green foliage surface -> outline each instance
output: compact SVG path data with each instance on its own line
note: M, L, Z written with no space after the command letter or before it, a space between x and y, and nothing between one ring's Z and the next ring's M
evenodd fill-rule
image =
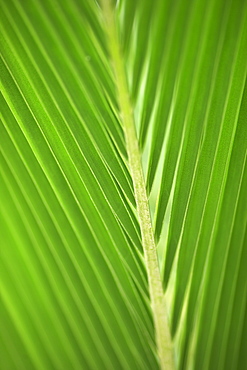
M123 126L116 96L116 84L108 51L101 8L96 2L89 0L1 0L1 124L0 128L1 218L1 369L109 370L113 369L154 370L159 368L146 270L132 181L129 169ZM168 314L174 345L174 356L177 369L212 370L245 370L247 365L247 280L246 276L247 250L247 91L246 87L247 55L247 0L154 0L119 0L116 5L116 18L132 104L160 264L163 284L168 303Z

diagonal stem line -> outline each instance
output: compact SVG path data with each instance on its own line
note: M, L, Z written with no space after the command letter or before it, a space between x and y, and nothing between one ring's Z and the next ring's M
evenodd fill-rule
M140 226L149 286L149 290L154 323L156 343L161 369L174 369L173 350L168 323L163 290L154 236L144 178L141 161L141 155L139 149L136 133L133 113L128 90L124 62L121 54L120 47L115 19L115 12L110 0L101 0L101 2L108 40L108 46L115 76L118 99L120 112L125 134L126 143L130 169L132 177L139 221Z

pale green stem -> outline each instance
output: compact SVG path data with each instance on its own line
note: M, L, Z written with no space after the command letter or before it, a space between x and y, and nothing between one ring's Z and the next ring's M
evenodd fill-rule
M147 271L151 304L153 315L157 348L161 369L174 369L173 350L165 307L164 296L155 242L145 184L141 161L141 155L139 149L136 133L133 113L128 90L125 69L120 47L115 19L115 13L110 0L101 0L102 8L106 26L106 30L108 37L109 50L111 57L116 80L116 85L121 118L124 127L129 164L132 177L142 238L142 242Z

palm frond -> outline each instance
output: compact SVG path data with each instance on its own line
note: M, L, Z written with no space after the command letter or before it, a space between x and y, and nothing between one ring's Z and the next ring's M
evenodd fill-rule
M103 11L97 2L71 0L60 2L56 0L28 1L2 0L1 5L1 72L2 80L1 113L1 291L2 299L1 322L2 369L158 369L161 365L156 344L157 338L154 309L150 304L150 275L144 253L143 231L129 151L126 145L126 129L118 94L118 79L114 72ZM115 17L128 86L128 98L132 105L135 124L152 220L171 333L173 339L175 364L178 369L245 369L247 359L245 350L247 293L246 267L247 247L246 227L247 223L247 171L246 167L247 137L246 113L247 109L246 81L247 5L246 1L139 1L120 0L115 6Z

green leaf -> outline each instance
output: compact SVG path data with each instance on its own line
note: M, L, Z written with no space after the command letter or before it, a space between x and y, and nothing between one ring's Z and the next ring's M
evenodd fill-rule
M247 0L137 1L121 0L113 4L106 0L99 3L86 0L25 0L1 0L1 29L1 158L0 162L1 184L0 216L1 220L1 369L173 369L245 370L246 366L247 287L246 272L247 244L247 170L246 165L247 143L247 95L246 84Z

